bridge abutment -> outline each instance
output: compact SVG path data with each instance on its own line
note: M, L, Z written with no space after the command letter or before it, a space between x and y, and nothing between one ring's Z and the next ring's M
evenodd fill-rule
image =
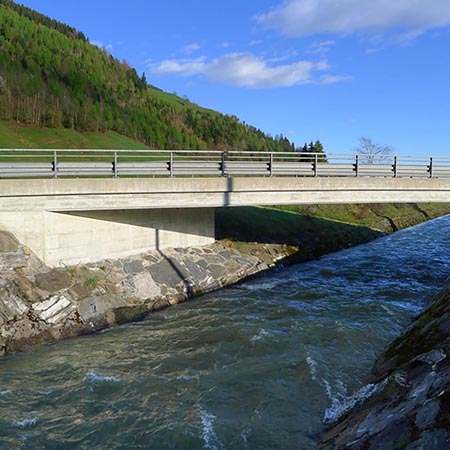
M187 208L185 209L149 209L127 210L108 210L65 212L31 211L0 212L0 227L12 233L48 265L54 267L63 264L69 265L73 264L94 262L107 258L125 257L152 250L161 250L171 247L184 247L204 245L214 242L215 227L214 208Z

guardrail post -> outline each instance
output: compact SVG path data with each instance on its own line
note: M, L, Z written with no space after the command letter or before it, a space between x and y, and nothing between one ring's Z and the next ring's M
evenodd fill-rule
M317 177L318 175L318 157L317 152L314 156L314 177Z
M225 166L226 152L224 151L222 151L221 156L221 176L224 177L225 175Z
M270 155L269 168L269 172L271 178L273 175L273 154L271 151Z
M429 166L429 168L430 178L434 177L433 176L433 159L434 158L430 157Z
M170 177L173 177L173 153L171 150L170 154L169 165Z
M118 158L117 151L114 151L113 171L113 173L114 178L117 178L118 176Z
M394 178L397 178L398 171L398 167L397 156L394 156L394 162L393 166Z
M359 156L357 153L355 156L355 173L356 177L359 177Z
M58 178L58 163L57 152L55 149L53 159L53 164L54 178Z

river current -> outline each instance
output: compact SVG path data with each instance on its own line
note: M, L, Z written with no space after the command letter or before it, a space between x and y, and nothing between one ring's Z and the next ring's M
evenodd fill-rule
M360 390L375 360L395 337L401 333L443 285L450 272L450 220L449 216L311 262L291 266L151 315L147 319L95 334L59 342L0 360L0 448L54 449L314 449L325 423L333 419L354 400L352 394Z

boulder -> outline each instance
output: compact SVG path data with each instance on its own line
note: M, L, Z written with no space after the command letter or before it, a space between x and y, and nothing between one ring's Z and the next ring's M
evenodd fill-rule
M19 247L19 243L15 237L10 233L5 231L0 231L0 254L5 253L15 253L18 251Z

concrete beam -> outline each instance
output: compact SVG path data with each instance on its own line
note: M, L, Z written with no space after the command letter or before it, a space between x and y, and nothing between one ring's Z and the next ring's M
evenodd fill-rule
M196 178L86 179L4 180L0 181L0 211L76 211L97 210L187 208L285 204L314 204L412 202L450 202L450 179L370 178L348 178L344 177L312 178L277 177L271 178L243 178Z

